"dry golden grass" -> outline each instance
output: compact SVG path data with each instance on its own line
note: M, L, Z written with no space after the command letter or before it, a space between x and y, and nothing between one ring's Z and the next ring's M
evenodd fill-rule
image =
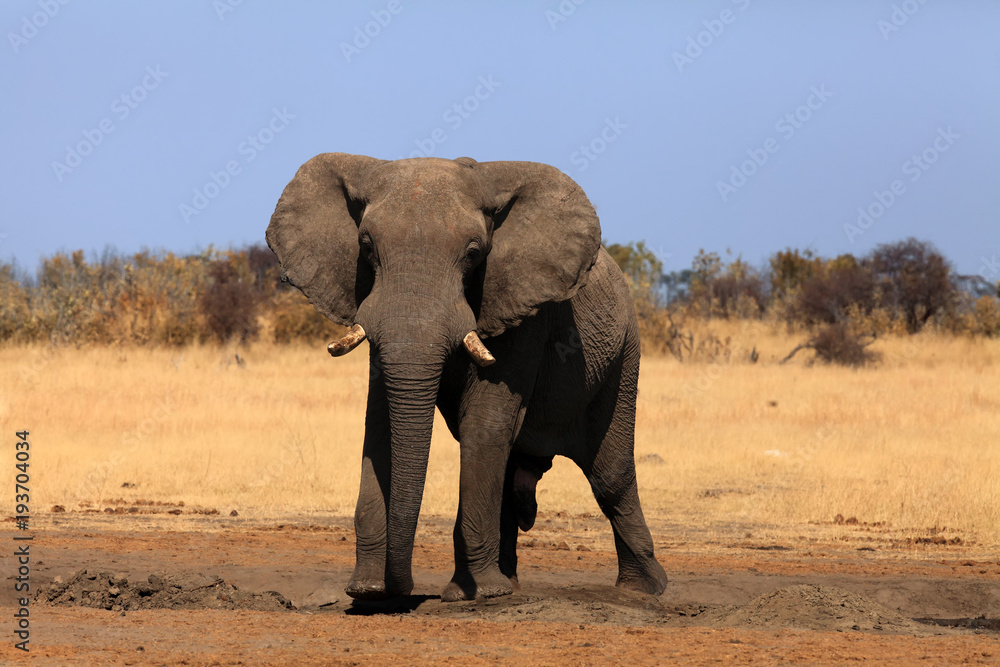
M720 339L730 336L730 360L684 362L648 356L643 360L637 423L636 451L641 496L649 519L730 536L799 534L840 514L864 523L887 522L898 534L925 535L928 528L945 528L981 545L1000 543L1000 342L923 335L877 341L884 360L876 367L857 370L807 364L808 352L781 366L777 361L804 338L774 328L716 324L709 325ZM115 498L178 501L259 517L316 510L352 515L358 487L367 377L367 349L333 360L322 347L258 345L243 348L191 347L185 349L8 347L0 350L0 433L12 446L16 430L31 430L32 512L44 512L57 503L72 509L87 501L98 506ZM435 429L423 512L452 517L457 506L458 448L439 417ZM597 512L584 476L568 460L559 459L539 485L539 506L546 511ZM8 456L0 482L13 488L13 447L3 447ZM761 354L756 365L745 360L753 345Z

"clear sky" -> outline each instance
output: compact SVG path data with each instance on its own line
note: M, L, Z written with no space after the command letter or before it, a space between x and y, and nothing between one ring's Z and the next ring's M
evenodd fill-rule
M277 198L300 164L319 152L340 151L393 159L415 154L495 160L531 160L555 165L581 183L599 212L605 238L616 243L645 239L671 270L687 268L698 249L732 252L757 265L783 247L810 247L824 255L868 252L875 244L915 236L935 243L960 271L1000 279L986 264L1000 256L1000 3L992 0L731 0L656 2L599 1L497 2L389 0L349 2L5 0L0 8L4 44L0 48L0 258L33 270L39 257L59 250L164 249L182 252L260 242Z

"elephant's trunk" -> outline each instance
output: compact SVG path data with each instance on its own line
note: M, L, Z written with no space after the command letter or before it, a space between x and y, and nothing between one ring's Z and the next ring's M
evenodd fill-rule
M385 493L385 597L410 594L412 588L411 566L413 545L426 475L435 407L445 361L461 343L461 337L476 325L468 305L457 301L446 285L428 274L412 271L384 275L359 309L357 320L371 343L373 373L377 373L385 392L389 439L388 471L376 472L377 476L388 479L388 489Z
M408 349L398 353L405 361L386 361L383 368L388 408L391 445L389 494L387 500L386 591L390 596L410 594L413 586L411 568L413 545L426 475L435 407L443 363L443 354L427 354L427 350L416 350Z

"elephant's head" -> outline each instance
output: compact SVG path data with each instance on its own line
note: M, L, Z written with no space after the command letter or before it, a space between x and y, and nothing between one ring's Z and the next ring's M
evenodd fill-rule
M527 162L478 162L465 157L454 160L426 158L389 161L332 152L307 161L283 191L265 236L280 260L284 279L301 289L318 311L334 321L352 327L343 339L330 345L331 354L347 353L367 336L374 360L382 372L391 432L386 577L409 577L409 559L421 499L436 397L444 362L464 346L480 366L493 362L479 338L497 336L535 313L543 303L567 300L583 285L600 247L600 226L593 208L578 184L552 166Z

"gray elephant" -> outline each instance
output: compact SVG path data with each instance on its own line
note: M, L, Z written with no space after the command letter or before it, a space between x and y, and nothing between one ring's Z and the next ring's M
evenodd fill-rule
M356 513L356 566L346 592L354 598L375 599L407 595L412 591L411 557L426 472L435 405L460 445L460 500L454 532L455 574L441 595L444 601L511 594L517 583L517 529L528 530L536 519L535 485L558 453L580 465L613 529L619 564L618 586L658 595L666 588L666 574L656 559L637 493L633 441L640 350L636 319L624 276L603 248L597 215L579 185L555 168L538 163L426 158L386 161L364 156L328 152L306 162L283 191L267 230L266 240L281 262L282 279L298 287L322 315L351 328L342 340L329 344L335 357L369 339L371 364L360 490Z

